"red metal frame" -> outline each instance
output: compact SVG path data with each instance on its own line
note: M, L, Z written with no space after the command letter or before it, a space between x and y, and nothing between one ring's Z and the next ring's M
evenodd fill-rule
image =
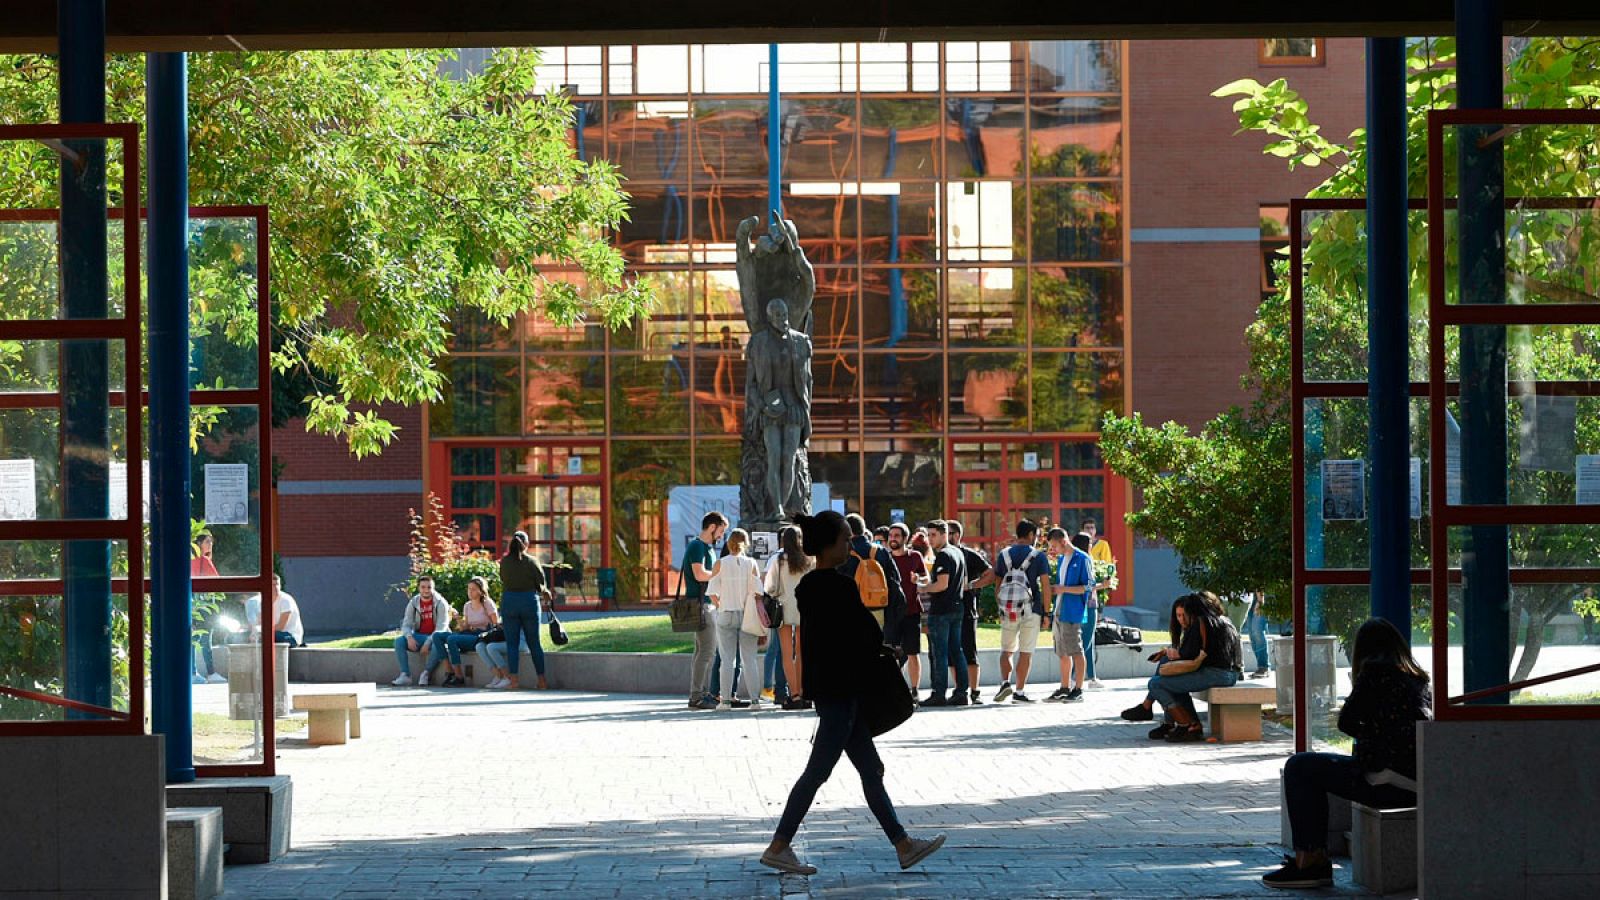
M129 566L128 614L129 618L129 709L125 716L111 716L104 720L74 720L55 722L0 722L0 735L60 735L143 734L145 714L144 691L145 669L142 649L145 637L143 534L142 521L131 515L125 520L0 521L0 541L49 540L102 540L127 542ZM124 309L121 319L79 320L0 320L0 336L15 340L99 339L123 342L125 355L125 390L137 390L142 381L139 276L139 222L136 217L125 226L123 255ZM123 162L122 203L136 202L139 195L139 147L137 126L130 123L106 124L0 126L0 141L103 140L120 141ZM141 458L143 450L142 422L139 415L127 410L125 428L130 459ZM142 467L128 466L128 510L139 510L142 503ZM78 709L87 706L64 698L43 701ZM51 594L63 593L62 581L56 580ZM123 208L114 208L112 218L122 218ZM24 216L6 215L3 220L17 220Z
M1428 118L1427 210L1429 251L1430 477L1435 500L1431 532L1432 568L1433 661L1436 683L1448 688L1448 529L1473 524L1600 524L1600 507L1574 505L1461 505L1448 502L1442 453L1445 442L1445 328L1463 325L1600 324L1600 304L1563 304L1472 306L1446 303L1445 211L1453 205L1445 195L1444 130L1457 125L1508 125L1513 132L1527 126L1600 125L1600 112L1589 110L1432 110ZM1600 719L1600 705L1468 706L1461 701L1513 690L1514 684L1435 701L1437 719L1468 721L1505 720ZM1593 209L1597 198L1541 198L1534 200L1506 197L1507 206ZM1519 570L1561 583L1583 583L1574 570L1542 568ZM1600 384L1589 383L1578 395L1600 396ZM1544 678L1553 680L1587 671L1581 668Z

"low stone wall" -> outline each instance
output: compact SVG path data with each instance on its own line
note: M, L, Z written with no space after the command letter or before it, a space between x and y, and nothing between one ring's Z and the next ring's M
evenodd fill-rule
M566 651L545 653L548 680L554 689L614 693L686 694L692 658L688 653L600 653ZM388 684L399 671L394 652L389 649L340 649L300 648L290 651L289 675L292 683L359 683ZM1153 666L1145 660L1146 651L1122 646L1097 647L1097 675L1102 679L1145 677L1153 672ZM1058 680L1057 661L1047 645L1041 645L1035 656L1030 681L1038 687ZM474 687L487 684L494 676L473 652L462 653L463 664ZM981 650L982 685L999 684L998 650ZM525 683L533 683L533 665L525 652L520 663L520 676ZM420 672L424 654L411 653L410 665L413 676ZM922 687L928 687L927 656L924 652ZM434 676L442 677L442 668Z

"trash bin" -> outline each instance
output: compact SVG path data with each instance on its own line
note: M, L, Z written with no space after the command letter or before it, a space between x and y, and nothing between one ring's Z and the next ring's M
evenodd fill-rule
M257 642L228 645L228 674L229 718L235 720L258 720L261 715L259 700L262 694L261 677L261 648ZM287 676L289 665L289 644L274 643L274 718L285 718L288 714Z
M1337 663L1339 655L1338 639L1330 635L1306 635L1306 649L1308 660L1308 695L1314 713L1326 713L1334 709L1337 703ZM1294 694L1296 671L1293 636L1269 636L1268 641L1276 679L1276 703L1279 714L1293 715L1295 708Z

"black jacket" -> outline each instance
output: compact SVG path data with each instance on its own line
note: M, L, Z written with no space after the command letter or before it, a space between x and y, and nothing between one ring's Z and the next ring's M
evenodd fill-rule
M809 571L795 588L801 615L801 654L805 673L804 696L815 700L850 699L860 693L869 664L876 659L883 642L883 634L869 611L864 607L853 579L834 569Z
M852 556L837 570L853 581L859 562L854 553L866 558L870 552L884 570L888 589L888 606L883 610L884 622L882 633L887 636L897 634L899 624L905 615L907 606L905 588L901 583L899 571L890 552L885 548L873 544L864 536L852 537L851 546Z
M1354 754L1366 772L1374 772L1389 769L1412 778L1416 776L1416 722L1431 719L1432 695L1427 682L1406 674L1393 665L1376 662L1365 663L1339 715L1338 728L1355 739Z

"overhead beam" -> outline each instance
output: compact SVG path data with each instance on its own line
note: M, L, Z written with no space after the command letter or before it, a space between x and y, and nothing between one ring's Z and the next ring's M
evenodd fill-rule
M108 49L114 52L322 49L388 47L454 47L592 43L633 43L927 40L1057 38L1393 37L1453 34L1453 0L1346 0L1340 3L1294 5L1275 0L1231 0L1225 3L1176 3L1169 0L1125 0L1115 3L1040 3L1035 0L1001 0L980 4L942 0L886 0L882 4L845 0L755 4L717 0L673 4L644 0L574 3L558 0L450 2L446 0L281 0L106 0ZM1600 4L1570 0L1506 0L1507 34L1582 35L1600 30ZM18 0L0 18L0 52L54 52L56 27L53 3Z

